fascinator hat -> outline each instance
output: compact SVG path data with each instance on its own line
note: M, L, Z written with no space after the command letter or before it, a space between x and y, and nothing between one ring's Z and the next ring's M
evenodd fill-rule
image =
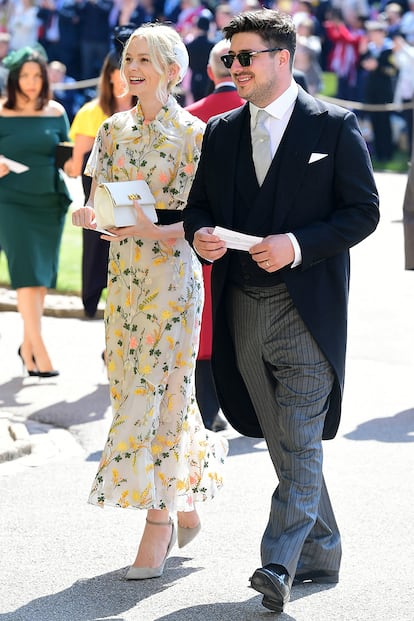
M33 60L40 60L44 62L48 60L46 52L40 44L37 44L32 47L26 46L11 52L3 59L2 64L10 73L20 69L21 66L26 62Z

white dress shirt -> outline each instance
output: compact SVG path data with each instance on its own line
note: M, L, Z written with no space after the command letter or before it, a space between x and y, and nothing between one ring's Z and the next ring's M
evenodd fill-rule
M271 146L272 158L274 157L279 146L291 116L298 94L298 87L293 78L290 86L281 96L263 109L269 114L265 122L265 126L269 133ZM295 257L291 267L291 269L301 264L302 260L301 251L299 244L295 236L291 233L287 233L293 245ZM251 125L254 127L259 108L250 102L249 104L251 119Z

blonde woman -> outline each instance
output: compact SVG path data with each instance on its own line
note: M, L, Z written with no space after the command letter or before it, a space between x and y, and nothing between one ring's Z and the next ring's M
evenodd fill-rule
M222 465L227 449L227 441L204 428L194 395L194 366L197 353L203 297L201 266L184 238L182 214L200 155L204 124L181 108L172 95L173 89L182 79L188 66L188 54L178 34L173 29L159 23L139 27L131 36L124 49L121 71L130 93L138 97L138 105L131 110L113 115L100 128L86 170L93 178L91 198L87 206L73 212L73 224L94 229L93 191L98 183L142 179L147 182L156 200L159 222L155 224L145 217L137 202L137 225L111 231L116 237L103 236L111 242L108 272L108 294L105 314L107 366L114 417L90 497L90 502L102 506L132 507L147 510L146 524L135 560L125 576L128 580L160 577L177 535L181 547L192 541L201 528L196 503L213 497L222 484ZM177 512L177 528L172 516Z

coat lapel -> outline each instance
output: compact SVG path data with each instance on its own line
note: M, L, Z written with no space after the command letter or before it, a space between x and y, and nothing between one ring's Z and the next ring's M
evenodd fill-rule
M300 189L302 177L307 170L310 156L315 150L315 146L323 129L327 112L320 110L316 102L300 88L298 97L288 125L279 148L282 149L279 173L276 180L275 205L272 230L281 230L284 219L291 209L297 194Z
M225 117L221 118L219 122L221 131L217 132L220 136L220 142L218 146L218 151L221 155L220 161L224 163L224 171L220 178L221 180L220 194L221 198L221 207L220 212L226 225L231 227L234 220L234 209L236 202L234 197L235 191L235 185L236 171L239 149L239 145L243 127L245 123L249 123L250 114L248 105L244 105Z
M282 150L281 159L276 181L275 204L272 226L272 230L281 230L285 218L290 210L301 185L302 178L307 170L310 156L315 150L315 146L323 129L327 112L319 107L317 102L299 87L298 97L291 118L287 127L280 146ZM249 123L250 114L248 105L244 105L219 119L220 131L216 133L220 136L217 151L221 155L220 160L225 168L220 189L220 213L226 226L232 227L234 220L234 210L236 203L234 196L237 160L240 156L239 145L243 127ZM248 153L242 155L248 157Z

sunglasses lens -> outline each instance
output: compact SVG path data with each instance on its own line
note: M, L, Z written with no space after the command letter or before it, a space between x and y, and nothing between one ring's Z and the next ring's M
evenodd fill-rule
M239 62L242 67L246 67L250 66L251 62L251 56L249 52L242 52L237 55L237 58Z
M242 52L234 56L230 54L226 55L222 55L221 59L226 68L231 68L235 59L236 59L242 67L247 67L251 65L251 60L252 54L249 52Z
M232 65L234 60L234 56L230 55L223 55L221 58L221 59L223 63L226 68L231 68Z

